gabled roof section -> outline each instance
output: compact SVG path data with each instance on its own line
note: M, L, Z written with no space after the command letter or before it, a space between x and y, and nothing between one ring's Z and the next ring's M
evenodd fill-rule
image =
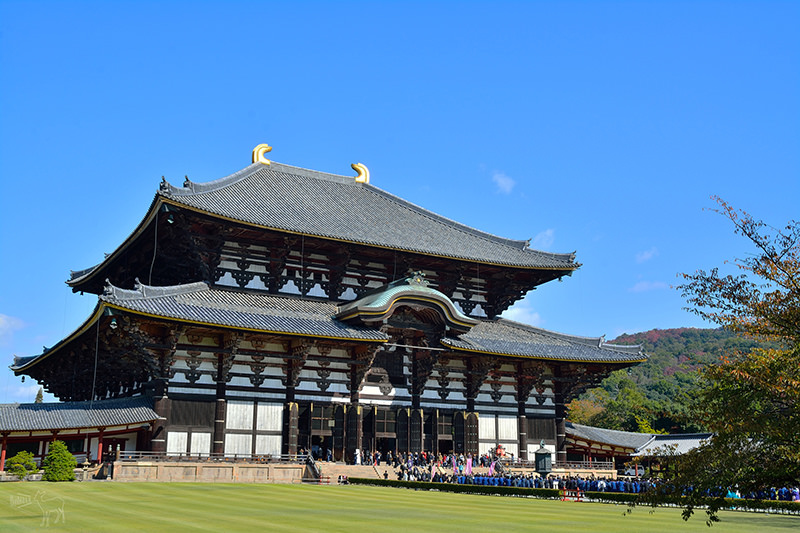
M170 202L202 212L266 228L336 240L449 258L527 268L572 271L580 266L574 262L574 254L557 254L533 250L528 247L528 241L505 239L456 222L415 205L369 184L356 182L355 178L314 171L273 162L269 165L255 163L229 176L203 184L186 181L181 188L163 182L159 195Z
M135 397L88 402L0 404L0 431L29 431L75 429L122 426L148 423L158 419L158 415L153 411L152 400L146 397Z
M567 421L565 427L567 436L572 438L600 444L605 444L617 447L629 449L633 451L637 451L654 441L656 435L647 433L640 433L606 429L578 424Z
M545 360L629 364L644 361L649 357L642 352L640 345L623 346L605 343L603 336L596 338L567 335L504 319L482 321L468 332L456 338L444 338L441 343L455 350L494 355L519 356Z
M467 331L480 322L464 315L445 294L428 286L428 283L421 272L411 276L394 282L359 299L340 306L334 318L344 321L362 321L366 323L384 320L390 316L398 306L404 303L411 304L419 304L438 310L445 324L458 331Z

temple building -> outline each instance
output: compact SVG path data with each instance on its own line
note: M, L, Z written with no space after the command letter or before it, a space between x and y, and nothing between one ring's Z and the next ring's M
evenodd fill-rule
M329 448L337 460L351 460L356 450L484 453L500 445L520 459L530 458L543 440L558 462L566 462L565 404L612 372L647 359L639 346L610 345L602 339L561 334L500 318L502 313L536 286L570 275L580 266L573 256L529 249L528 242L501 238L444 218L371 185L367 168L355 163L356 177L335 175L268 161L269 146L259 144L248 167L213 182L173 185L163 181L142 221L118 248L93 267L73 273L67 282L74 292L97 294L97 308L77 330L42 354L14 359L13 372L33 378L64 402L103 402L142 399L158 417L121 443L122 448L168 453L261 455Z

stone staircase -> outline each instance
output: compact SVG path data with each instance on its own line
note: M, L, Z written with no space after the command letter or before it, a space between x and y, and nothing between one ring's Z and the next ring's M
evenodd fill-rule
M385 468L383 464L379 473L373 465L347 465L343 463L327 462L319 462L318 460L317 465L320 471L323 484L328 480L332 484L337 483L339 475L356 478L383 479L383 470L389 470L390 479L394 471L391 467Z

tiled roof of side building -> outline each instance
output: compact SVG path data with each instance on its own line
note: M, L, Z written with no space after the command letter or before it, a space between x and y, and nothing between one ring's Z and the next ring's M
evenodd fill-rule
M656 455L679 454L684 454L708 441L713 437L713 433L697 433L694 434L655 435L653 441L638 450L636 455Z
M210 288L204 283L199 282L185 285L166 287L153 287L139 284L133 291L109 286L99 299L110 305L135 312L188 322L291 335L312 336L348 340L382 342L389 338L383 333L370 329L351 326L333 319L337 306L332 303L271 295Z
M625 448L629 448L637 451L654 440L654 435L647 433L640 433L612 430L577 424L567 421L566 424L566 432L568 437Z
M120 426L146 423L157 419L158 415L153 411L152 399L145 397L135 397L89 402L0 404L0 431L30 431Z
M353 178L314 171L273 162L269 165L255 163L227 177L201 184L187 181L182 188L163 183L159 195L177 204L251 224L285 231L430 255L511 266L571 271L579 266L574 260L574 254L557 254L529 249L527 241L505 239L450 220L368 184L358 183Z
M554 332L504 319L498 319L493 321L482 321L468 332L457 338L447 338L442 341L445 345L464 351L492 354L529 357L538 359L583 362L594 362L626 364L644 361L648 356L643 353L640 345L624 346L605 343L602 337L597 338L573 336Z

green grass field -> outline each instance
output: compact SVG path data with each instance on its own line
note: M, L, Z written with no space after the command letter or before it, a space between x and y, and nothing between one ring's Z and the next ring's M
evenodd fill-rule
M650 514L650 509L638 508L625 517L625 505L551 501L523 498L469 495L377 487L357 486L131 483L96 482L87 483L0 483L0 529L3 533L38 531L190 531L251 531L418 532L513 532L534 530L550 532L623 532L694 531L745 532L800 531L800 517L733 512L722 512L722 522L708 529L702 512L687 523L680 519L680 510L661 508ZM43 525L44 512L38 502L49 509L50 526ZM63 507L63 524L56 509Z

